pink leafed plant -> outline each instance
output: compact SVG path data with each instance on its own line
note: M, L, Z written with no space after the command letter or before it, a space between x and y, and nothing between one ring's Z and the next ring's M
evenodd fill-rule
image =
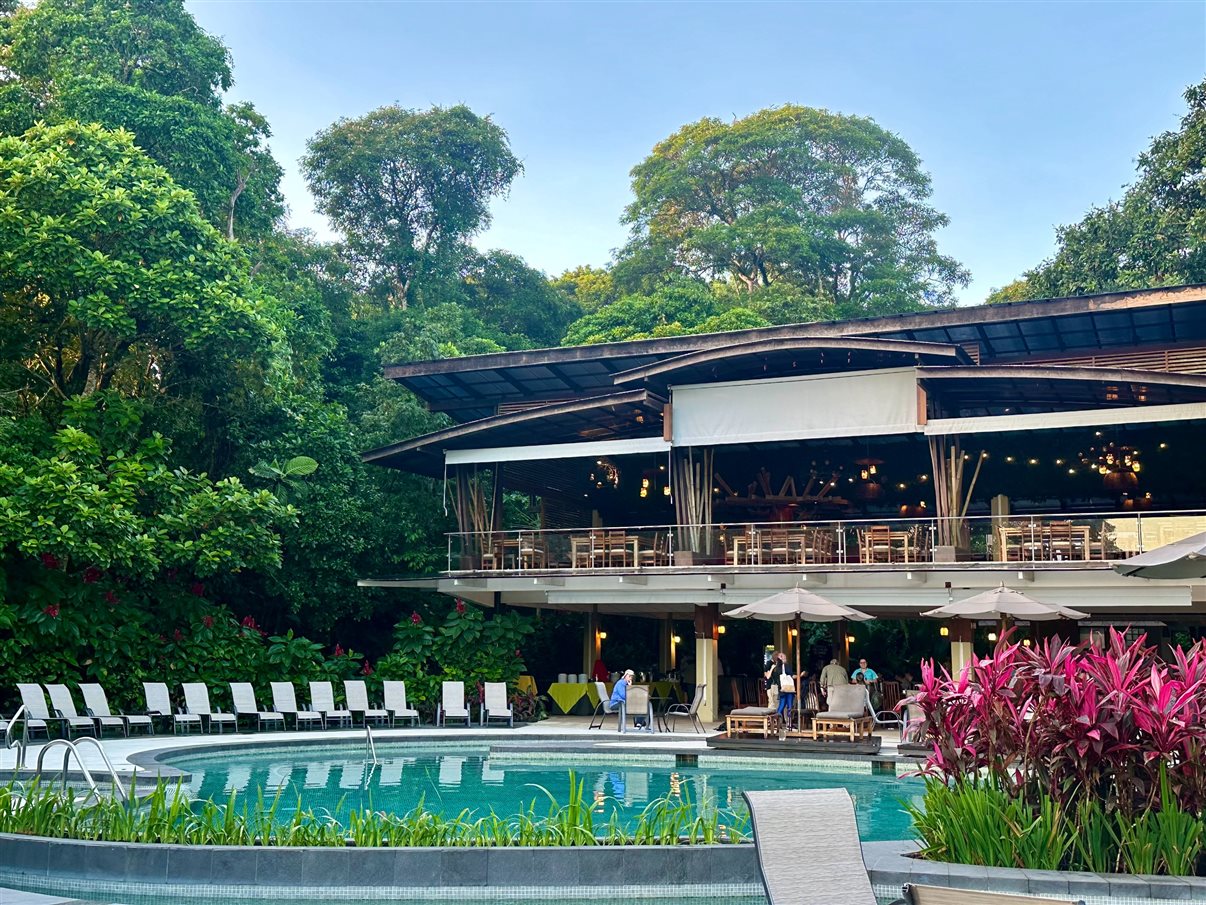
M919 692L907 701L920 709L925 720L924 739L931 749L923 773L953 783L986 782L1030 804L1050 796L1068 812L1088 797L1110 810L1132 815L1160 807L1162 769L1181 809L1199 815L1206 806L1206 654L1200 642L1187 650L1176 648L1165 662L1144 636L1128 644L1122 634L1111 629L1105 646L1071 645L1055 637L1031 648L1011 642L1012 631L1004 633L989 657L977 658L956 678L924 661Z

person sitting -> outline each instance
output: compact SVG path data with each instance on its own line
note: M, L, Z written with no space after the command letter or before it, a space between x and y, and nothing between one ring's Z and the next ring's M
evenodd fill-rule
M613 709L618 709L622 704L627 711L627 692L629 687L633 682L635 674L632 669L627 669L621 678L614 685L610 700L610 704ZM637 729L644 729L648 727L646 714L634 715L634 724Z

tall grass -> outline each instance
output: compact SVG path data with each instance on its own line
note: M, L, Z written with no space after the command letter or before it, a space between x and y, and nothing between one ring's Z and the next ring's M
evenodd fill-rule
M492 810L481 816L467 809L450 816L428 810L423 800L406 814L350 810L341 820L342 802L334 814L302 808L300 800L288 819L281 818L282 791L271 797L239 798L233 791L224 802L190 799L181 783L160 782L146 795L129 803L114 797L79 800L63 785L38 781L0 786L0 832L72 839L203 845L322 846L389 847L643 845L703 844L746 841L749 819L717 808L692 809L690 799L655 799L642 812L631 830L622 825L614 811L606 825L596 826L594 811L600 803L587 797L584 783L571 772L569 799L561 803L547 788L536 787L541 794L514 815L499 815Z

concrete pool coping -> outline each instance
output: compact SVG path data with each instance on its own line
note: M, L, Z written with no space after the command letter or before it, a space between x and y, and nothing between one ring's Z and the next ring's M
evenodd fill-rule
M365 893L386 898L385 890L475 890L487 895L489 890L644 889L718 888L750 891L762 886L755 849L750 843L717 845L472 848L300 848L201 846L61 840L0 833L0 883L48 889L56 886L78 896L92 884L109 895L179 886L182 896L203 887L212 898L237 899L258 888L328 892L337 888L350 897ZM1092 901L1120 897L1141 901L1206 901L1206 878L1153 877L994 868L930 862L915 858L916 844L907 842L863 842L863 858L872 884L879 889L898 890L906 883L1042 895L1063 895Z

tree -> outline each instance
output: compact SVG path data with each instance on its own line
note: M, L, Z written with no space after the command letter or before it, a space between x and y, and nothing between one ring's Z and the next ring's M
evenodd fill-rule
M74 120L134 132L138 146L165 167L179 184L195 193L205 216L233 239L237 227L244 236L265 236L284 211L279 187L282 171L267 149L268 123L247 103L223 107L220 93L233 84L229 55L221 42L200 29L179 0L44 0L5 19L0 35L8 79L0 88L0 130L20 135L39 121L56 124Z
M609 270L584 265L564 272L552 282L552 285L572 297L585 312L592 312L617 300L619 295L613 276Z
M728 124L709 118L686 126L656 146L652 154L632 170L634 198L625 215L633 234L616 265L629 284L669 272L710 280L729 279L750 292L782 282L838 305L842 315L894 312L954 303L953 289L968 282L967 273L951 258L938 254L934 233L948 221L925 202L932 189L917 157L903 140L867 119L791 105L762 111Z
M528 266L517 256L501 250L494 250L484 254L472 256L463 278L466 305L484 322L493 325L505 339L505 345L512 349L532 346L557 346L569 324L583 312L579 304L547 279L544 274Z
M1038 297L1035 290L1027 279L1019 278L1002 287L992 289L985 300L985 304L1003 304L1030 300Z
M420 112L393 106L383 107L357 119L342 119L310 140L301 166L320 209L345 234L349 249L364 268L371 286L385 295L390 303L404 308L415 300L425 277L448 275L460 260L466 241L489 223L488 201L505 192L522 167L510 150L505 132L487 118L479 117L463 105Z
M246 261L236 246L223 240L201 215L191 194L175 185L166 172L137 149L129 132L111 132L94 125L36 126L23 136L0 138L0 326L1 387L20 391L33 404L49 396L61 400L114 387L130 395L149 397L190 383L218 385L232 372L266 364L269 345L278 334L246 278Z
M1026 280L1038 296L1064 296L1206 281L1206 80L1191 87L1184 93L1189 107L1179 131L1160 134L1138 161L1139 178L1119 200L1091 210L1080 222L1057 230L1057 254L1026 274Z

